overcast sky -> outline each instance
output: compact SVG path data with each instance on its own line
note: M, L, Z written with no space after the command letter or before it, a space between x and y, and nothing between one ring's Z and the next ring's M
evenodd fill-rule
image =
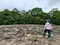
M20 10L29 10L35 7L39 7L43 9L43 11L47 12L51 10L52 8L56 8L60 9L60 0L0 0L0 10L4 10L6 8L12 10L14 8L16 8Z

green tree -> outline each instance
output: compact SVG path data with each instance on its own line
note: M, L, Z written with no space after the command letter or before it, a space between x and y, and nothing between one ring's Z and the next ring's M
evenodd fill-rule
M42 8L35 7L37 8L33 8L31 11L31 15L36 16L38 16L42 14Z
M53 24L60 25L60 11L56 8L55 8L50 11L54 12L52 14L52 18L51 19Z
M16 8L15 8L10 12L15 15L20 15L20 11Z
M11 11L7 10L9 9L4 9L4 11L1 11L0 14L7 16L11 14Z

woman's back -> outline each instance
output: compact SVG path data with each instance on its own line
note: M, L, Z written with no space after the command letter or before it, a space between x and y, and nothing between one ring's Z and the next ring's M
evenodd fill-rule
M50 23L48 22L46 22L45 27L45 29L52 29L52 27Z

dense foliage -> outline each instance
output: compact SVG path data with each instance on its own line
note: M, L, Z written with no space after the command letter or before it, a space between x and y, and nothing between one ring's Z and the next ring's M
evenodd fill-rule
M42 8L39 8L37 7L32 9L28 11L22 10L23 11L19 11L19 10L15 8L11 11L7 9L5 9L2 11L0 11L0 25L5 25L18 24L45 24L46 20L49 19L52 21L52 24L60 25L60 10L58 10L55 8L51 10L51 11L47 13L42 10Z

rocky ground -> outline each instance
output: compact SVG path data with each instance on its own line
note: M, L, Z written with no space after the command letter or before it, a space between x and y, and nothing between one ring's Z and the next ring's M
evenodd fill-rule
M44 38L42 34L43 34L44 26L45 25L30 25L26 24L28 25L6 25L0 26L0 45L60 45L60 26L53 26L52 38L51 36L51 38L47 38L47 36Z

